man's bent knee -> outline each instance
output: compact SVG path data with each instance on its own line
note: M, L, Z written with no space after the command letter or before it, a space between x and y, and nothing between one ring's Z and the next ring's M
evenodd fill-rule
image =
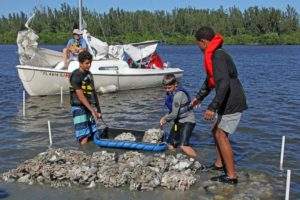
M218 139L227 138L227 133L221 129L219 128L218 127L214 133L214 136Z

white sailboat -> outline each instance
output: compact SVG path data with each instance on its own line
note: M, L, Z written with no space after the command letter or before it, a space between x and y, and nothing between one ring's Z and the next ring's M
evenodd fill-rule
M153 68L143 68L142 66L150 63L142 63L143 60L147 60L156 50L157 45L157 41L148 41L140 43L121 45L110 45L90 35L87 31L82 29L82 21L81 12L82 0L79 0L79 27L83 32L83 38L87 41L88 49L93 55L93 61L90 70L94 77L96 91L104 93L109 92L114 92L120 90L140 89L144 88L153 87L161 85L162 79L165 74L174 73L177 78L182 78L183 70L176 68L172 68L166 65L163 69ZM27 93L32 96L45 95L53 95L61 93L61 89L66 93L69 89L69 77L71 72L79 67L78 61L71 61L67 69L63 69L63 57L61 52L55 51L48 49L38 47L37 41L38 37L29 26L32 16L25 25L27 30L19 32L17 40L20 64L17 68L19 76ZM137 68L132 68L124 58L129 56L131 60L140 63Z

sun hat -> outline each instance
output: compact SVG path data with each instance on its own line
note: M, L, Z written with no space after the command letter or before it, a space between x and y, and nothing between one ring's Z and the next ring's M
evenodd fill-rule
M74 29L73 32L73 34L80 35L83 33L78 29Z

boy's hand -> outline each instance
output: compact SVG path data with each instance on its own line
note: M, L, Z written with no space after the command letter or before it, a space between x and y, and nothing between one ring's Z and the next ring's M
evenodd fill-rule
M164 117L163 116L160 120L160 124L162 127L165 123L166 125L166 121Z
M96 110L93 110L92 114L95 119L100 119L102 116L102 114L97 112Z
M196 98L194 98L191 103L191 105L194 109L196 107L197 108L201 102Z
M206 110L204 114L204 118L205 120L209 120L209 121L213 120L215 116L215 112L214 112L210 110Z

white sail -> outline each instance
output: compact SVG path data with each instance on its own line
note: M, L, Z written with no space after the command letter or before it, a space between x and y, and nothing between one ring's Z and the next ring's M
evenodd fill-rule
M63 59L62 53L48 49L38 47L38 43L37 41L39 37L29 26L29 24L32 19L34 15L27 20L26 24L27 30L20 31L18 32L17 41L18 48L19 60L22 65L30 65L44 67L53 67Z
M129 44L130 45L124 45L124 49L125 53L126 53L133 59L131 60L137 61L142 60L144 58L148 57L155 52L155 51L157 47L157 43L153 43L155 44L151 44L140 46L142 47L138 46L137 47Z
M105 59L107 56L109 51L109 47L107 43L100 40L90 35L87 31L88 30L84 30L83 33L83 37L85 40L87 44L88 51L93 55L93 59L96 60Z

